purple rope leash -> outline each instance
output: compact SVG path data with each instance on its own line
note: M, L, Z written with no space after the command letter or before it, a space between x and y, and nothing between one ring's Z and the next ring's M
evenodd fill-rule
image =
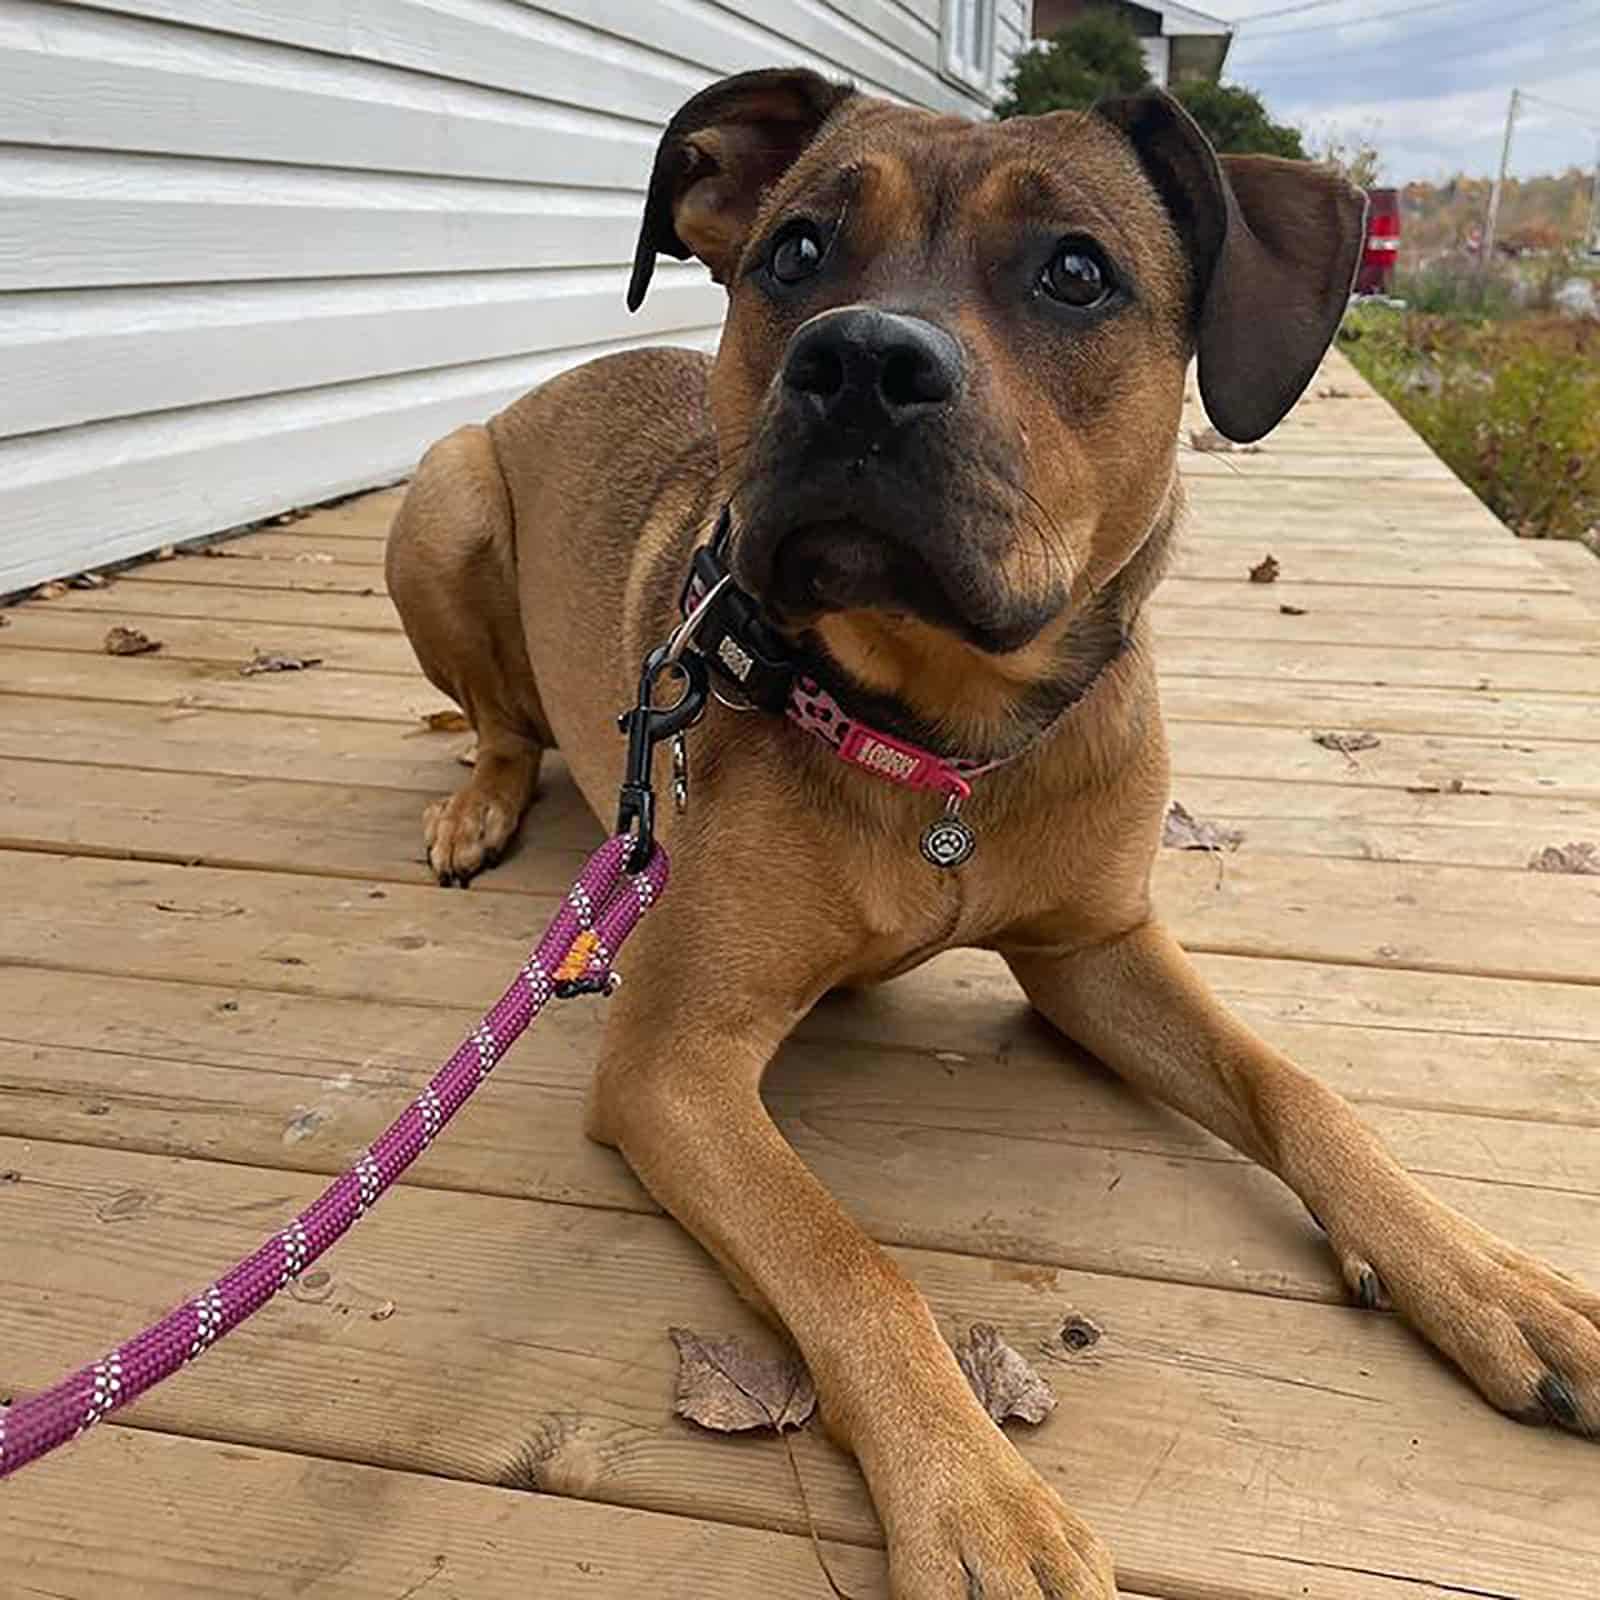
M402 1115L302 1213L217 1281L118 1348L57 1384L0 1412L0 1480L90 1428L197 1358L305 1271L359 1219L426 1149L551 998L605 986L620 945L667 886L668 858L657 845L639 873L624 870L636 839L623 833L609 839L590 859L517 978Z

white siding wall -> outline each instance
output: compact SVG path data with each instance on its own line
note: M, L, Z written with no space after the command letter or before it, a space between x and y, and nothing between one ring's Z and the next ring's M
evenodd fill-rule
M984 106L938 74L940 0L250 0L0 0L0 593L404 474L429 442L579 360L639 343L715 344L722 295L695 264L663 263L643 312L629 318L622 299L644 181L661 123L695 90L728 71L796 61L898 98L979 114ZM997 84L1028 32L1029 0L999 0Z

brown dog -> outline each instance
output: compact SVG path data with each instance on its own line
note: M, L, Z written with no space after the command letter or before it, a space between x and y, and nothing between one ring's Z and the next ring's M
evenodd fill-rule
M657 156L630 296L638 304L658 253L700 256L730 297L717 359L664 350L616 355L569 374L429 451L402 507L388 549L390 587L426 673L467 711L480 740L472 778L426 818L428 857L442 882L465 882L507 846L534 791L542 750L559 745L594 811L611 819L624 755L612 715L632 701L641 658L672 631L690 556L728 505L733 577L839 707L881 732L850 767L783 717L713 708L693 737L694 796L670 831L675 886L632 944L591 1101L592 1136L620 1148L646 1185L804 1351L832 1430L858 1459L885 1525L895 1595L924 1600L1112 1595L1111 1557L980 1410L919 1294L808 1173L768 1120L758 1092L764 1066L800 1016L831 987L886 978L958 944L1001 951L1035 1006L1073 1040L1276 1172L1320 1219L1354 1295L1369 1305L1383 1295L1506 1412L1600 1432L1600 1300L1445 1208L1401 1170L1345 1104L1222 1011L1150 908L1149 881L1167 799L1168 763L1142 614L1183 509L1174 456L1187 364L1195 353L1210 416L1232 438L1257 438L1298 398L1339 322L1362 234L1361 195L1320 169L1269 158L1217 158L1185 114L1159 94L1072 114L979 125L883 103L799 71L746 74L703 91L670 124ZM944 871L917 849L939 797L879 780L931 748L1003 766L971 783L972 860Z

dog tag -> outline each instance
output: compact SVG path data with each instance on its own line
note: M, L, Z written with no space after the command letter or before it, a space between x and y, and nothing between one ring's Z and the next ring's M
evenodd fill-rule
M680 815L686 812L689 798L690 772L686 741L683 734L679 733L673 738L671 746L672 774L672 791L675 809Z
M925 859L936 868L947 870L959 867L970 858L976 847L976 836L972 829L959 815L960 796L951 795L944 814L929 824L921 836L920 849Z

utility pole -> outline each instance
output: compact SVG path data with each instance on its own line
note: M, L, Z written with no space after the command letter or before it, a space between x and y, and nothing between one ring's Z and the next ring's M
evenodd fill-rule
M1520 91L1514 88L1510 95L1499 169L1491 191L1481 248L1480 265L1480 277L1486 281L1495 240L1499 213L1508 166L1514 128L1519 107Z
M1600 142L1597 142L1597 153L1593 177L1590 214L1585 247L1588 254L1592 256L1600 256Z

